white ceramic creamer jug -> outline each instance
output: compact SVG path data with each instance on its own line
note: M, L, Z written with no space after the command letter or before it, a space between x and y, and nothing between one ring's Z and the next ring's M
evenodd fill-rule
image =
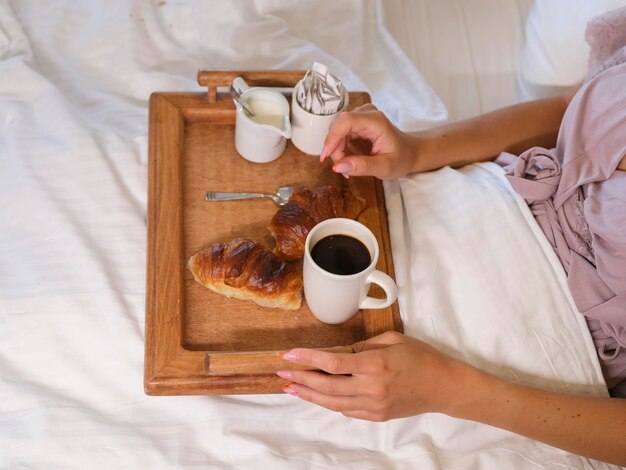
M243 158L256 163L266 163L277 159L285 150L286 142L291 136L291 130L289 103L283 94L274 89L261 87L249 87L241 77L233 79L233 87L240 92L240 99L253 114L249 113L240 103L236 101L236 118L235 145L238 152Z

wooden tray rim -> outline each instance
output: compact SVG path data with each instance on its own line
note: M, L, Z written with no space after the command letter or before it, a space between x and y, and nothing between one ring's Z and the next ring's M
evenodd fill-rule
M183 153L185 121L202 121L202 112L209 105L215 115L225 118L235 113L231 100L209 102L206 92L154 92L150 98L149 121L148 223L147 272L146 283L146 324L144 390L149 395L275 393L287 382L275 375L274 370L303 368L282 360L282 351L225 352L221 351L193 351L184 349L182 336L183 278L181 274L185 261L179 258L177 263L161 261L157 264L157 258L162 252L159 245L165 239L176 239L182 246L183 228L183 213L171 214L171 208L182 206L182 192L180 158ZM173 283L174 291L166 295L165 305L157 305L157 280L165 276L179 281ZM381 225L388 231L382 184L376 184L377 199L382 198ZM165 174L180 178L177 187L164 188L158 184ZM396 302L392 308L391 329L403 330ZM160 205L155 192L168 189L168 197L175 198L174 204ZM393 259L388 255L386 262L389 273L393 276ZM159 223L165 218L179 223L166 223L159 230ZM288 77L294 78L294 71L287 71ZM232 75L240 72L228 72L227 79ZM346 351L345 347L331 349ZM390 243L388 235L383 242ZM380 247L382 251L391 247ZM381 315L374 315L377 321ZM161 325L171 325L167 329Z

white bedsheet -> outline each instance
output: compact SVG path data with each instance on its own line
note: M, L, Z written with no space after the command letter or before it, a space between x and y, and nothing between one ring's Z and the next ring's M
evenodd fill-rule
M395 267L401 295L399 300L406 334L426 340L462 360L502 377L549 389L580 393L607 394L584 317L578 313L569 293L564 270L524 201L510 187L499 165L489 162L467 166L459 170L445 168L433 173L412 176L386 185Z
M191 2L167 0L156 3L40 1L0 2L0 468L259 468L278 469L309 468L606 468L600 464L490 427L433 414L378 424L352 420L285 395L221 397L146 397L142 390L145 276L147 98L152 91L199 91L194 78L200 68L304 68L314 59L330 64L352 89L370 89L376 102L406 128L445 120L445 108L384 29L380 2L334 2L335 20L327 20L321 0L296 7L285 1L229 2ZM563 275L536 233L536 227L495 167L480 164L459 172L448 169L386 185L402 313L407 333L421 337L470 362L510 378L553 388L595 394L606 393L588 337L564 289Z

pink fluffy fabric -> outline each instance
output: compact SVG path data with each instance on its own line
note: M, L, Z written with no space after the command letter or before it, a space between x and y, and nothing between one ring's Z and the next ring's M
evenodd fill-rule
M588 65L588 80L593 78L603 71L613 66L626 62L626 6L609 12L590 21L586 29L585 38L591 49Z

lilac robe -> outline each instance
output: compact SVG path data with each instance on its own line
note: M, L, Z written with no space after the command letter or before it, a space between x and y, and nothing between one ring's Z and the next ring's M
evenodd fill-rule
M567 272L570 291L579 310L586 317L608 387L613 395L626 397L626 172L616 169L621 159L626 156L626 8L622 8L595 19L587 27L586 38L591 47L588 78L572 100L563 118L555 149L531 148L511 162L510 155L501 155L496 162L507 163L507 177L515 190L524 198Z

